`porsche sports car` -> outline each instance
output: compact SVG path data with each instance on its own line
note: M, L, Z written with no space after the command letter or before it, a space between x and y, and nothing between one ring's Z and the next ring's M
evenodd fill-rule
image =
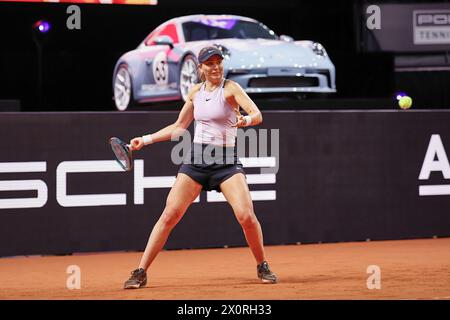
M250 18L232 15L191 15L171 19L158 27L147 36L137 48L122 55L117 62L113 74L113 88L115 105L119 111L126 110L130 105L155 101L176 100L185 100L190 87L199 81L196 56L202 47L214 45L220 48L224 54L224 71L225 77L239 83L248 94L312 93L336 93L335 78L335 68L323 46L319 43L311 41L294 41L291 37L283 35L279 36L262 23Z

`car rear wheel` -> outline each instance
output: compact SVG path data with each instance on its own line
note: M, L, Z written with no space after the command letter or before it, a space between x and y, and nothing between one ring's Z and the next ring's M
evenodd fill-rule
M131 105L133 101L132 86L131 76L129 71L126 65L121 65L119 67L114 80L114 98L116 107L119 111L123 111L127 109Z
M190 88L195 85L198 81L197 64L195 58L191 55L187 55L184 59L181 66L180 75L180 86L179 84L180 91L183 101L186 101L187 99Z

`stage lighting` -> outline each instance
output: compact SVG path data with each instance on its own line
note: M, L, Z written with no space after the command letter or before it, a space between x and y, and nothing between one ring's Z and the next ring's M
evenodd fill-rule
M407 96L408 96L408 94L404 92L400 92L402 91L398 92L395 94L395 98L398 100L400 100L402 97Z
M33 28L41 33L47 33L49 32L51 28L51 24L48 21L44 20L40 20L36 22L35 22L33 26Z
M31 32L33 40L36 46L37 56L36 54L37 62L37 93L39 106L40 105L44 104L43 95L43 80L44 76L43 75L44 71L43 69L44 51L44 47L45 43L50 39L48 34L51 29L51 23L43 19L42 19L35 22L32 26Z

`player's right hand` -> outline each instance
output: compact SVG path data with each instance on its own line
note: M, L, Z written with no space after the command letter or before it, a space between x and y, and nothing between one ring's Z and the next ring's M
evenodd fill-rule
M144 146L144 142L142 137L137 137L130 140L130 145L133 151L138 150L139 150Z

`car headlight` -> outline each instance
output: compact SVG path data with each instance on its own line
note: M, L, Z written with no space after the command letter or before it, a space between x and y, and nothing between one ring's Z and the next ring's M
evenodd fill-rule
M311 48L313 52L317 55L321 57L326 57L327 55L325 48L319 43L318 42L314 42L311 44Z

